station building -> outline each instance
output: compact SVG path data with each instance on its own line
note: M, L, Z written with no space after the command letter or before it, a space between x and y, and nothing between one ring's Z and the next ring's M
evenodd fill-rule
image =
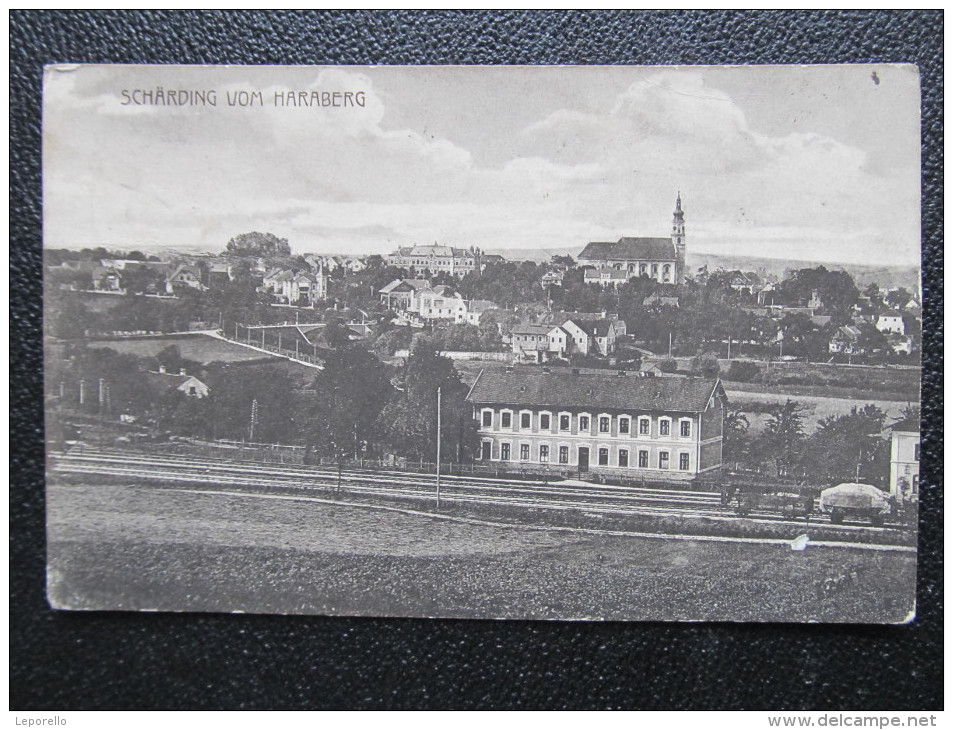
M714 476L722 467L723 420L728 398L719 379L644 376L623 371L581 371L577 369L516 367L482 370L467 396L478 424L480 442L479 461L499 464L512 471L594 474L651 480L690 480L702 475Z

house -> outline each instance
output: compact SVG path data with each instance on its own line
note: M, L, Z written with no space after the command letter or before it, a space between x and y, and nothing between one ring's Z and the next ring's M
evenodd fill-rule
M890 311L880 313L875 324L876 328L883 333L893 333L901 335L906 334L905 325L902 314L894 309Z
M840 326L829 341L829 353L860 354L861 351L859 345L861 334L861 330L857 327L852 325Z
M117 292L122 291L121 275L117 269L113 267L96 266L91 269L91 276L93 289L97 291L102 291Z
M611 267L601 267L597 268L587 267L584 270L584 284L597 284L603 287L620 285L628 281L629 277L626 271Z
M577 257L580 266L590 265L597 269L612 268L624 272L625 278L647 276L661 283L679 283L685 274L685 263L686 245L684 216L679 193L673 217L671 238L644 238L624 237L615 243L603 242L590 242Z
M778 293L778 287L776 283L770 282L761 287L761 288L757 293L757 302L759 306L769 306L774 304L775 298Z
M563 273L554 271L550 271L541 276L541 286L544 290L549 288L551 286L562 286Z
M752 295L759 291L760 285L760 279L754 272L744 272L737 270L732 273L729 283L729 287L736 292L745 292Z
M915 342L913 337L908 335L900 335L893 333L886 334L886 342L894 354L899 354L912 355L915 349Z
M201 291L208 289L202 282L202 273L199 267L187 264L180 264L166 278L165 286L167 294L173 294L176 287L187 287Z
M430 282L425 279L395 279L378 291L382 303L390 309L396 311L403 311L413 308L416 293L430 288Z
M316 279L308 274L293 274L288 277L284 277L281 282L281 289L280 298L288 304L302 304L311 305L315 300L314 296L316 287Z
M559 327L547 324L521 324L513 327L511 331L511 348L517 362L531 362L540 363L547 362L565 353L566 349L567 333Z
M181 369L177 374L167 372L165 366L160 366L157 372L150 371L145 374L148 385L156 389L160 396L168 396L180 393L186 397L202 399L209 396L210 390L208 386L196 377L188 375L185 369Z
M512 469L538 472L579 473L591 472L607 476L686 481L703 474L715 474L722 468L723 419L728 400L720 381L698 378L655 378L620 372L593 371L583 374L577 369L548 372L544 369L507 368L482 371L467 394L478 426L480 443L479 460Z
M450 287L442 284L432 289L423 289L416 292L413 310L424 320L447 320L457 323L464 323L466 318L467 304L461 295Z
M466 302L466 309L465 320L467 324L478 326L483 315L486 311L494 310L498 308L494 302L487 300L470 300Z
M480 265L481 255L478 249L466 249L434 244L435 245L417 245L399 248L396 252L384 256L386 263L392 266L420 271L427 269L433 273L445 272L455 276L461 276L478 269Z
M909 417L891 426L891 448L889 489L892 495L899 500L918 501L919 489L920 435L919 418Z
M588 343L587 354L596 354L607 356L615 352L616 346L616 329L610 321L603 319L601 320L576 322L570 320L562 326L568 332L571 332L565 325L574 324L588 335Z
M615 336L618 337L626 335L627 331L626 321L619 317L618 313L608 314L605 310L597 312L557 311L545 312L540 314L537 319L537 323L562 324L568 319L572 319L578 322L587 321L607 320L615 330Z

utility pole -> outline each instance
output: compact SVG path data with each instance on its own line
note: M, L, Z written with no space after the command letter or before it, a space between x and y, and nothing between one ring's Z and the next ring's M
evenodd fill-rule
M731 336L729 333L728 338L728 342L727 359L730 364L731 353L730 351L731 349Z
M671 359L672 355L672 332L670 330L669 338L669 342L668 355Z
M238 341L239 337L239 325L236 320L235 327L235 340Z
M441 417L441 387L437 388L437 432L436 455L436 498L437 510L440 511L440 475L441 443L441 430L442 426Z
M253 443L255 435L255 429L258 419L258 403L257 399L253 399L251 407L250 426L250 430L249 441Z

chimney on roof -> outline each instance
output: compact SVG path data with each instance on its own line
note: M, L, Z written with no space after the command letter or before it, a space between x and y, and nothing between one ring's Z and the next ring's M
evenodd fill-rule
M180 368L179 373L180 376L186 376L187 374L186 368Z
M158 370L158 371L161 375L166 373L166 366L161 364L160 363Z

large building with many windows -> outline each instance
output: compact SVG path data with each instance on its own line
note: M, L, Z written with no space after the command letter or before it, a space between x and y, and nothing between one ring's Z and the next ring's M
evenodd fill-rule
M727 398L719 379L641 376L637 373L526 368L487 369L479 374L468 395L478 423L480 443L479 459L512 470L565 473L594 473L608 476L665 480L686 480L715 473L722 468L723 421Z

